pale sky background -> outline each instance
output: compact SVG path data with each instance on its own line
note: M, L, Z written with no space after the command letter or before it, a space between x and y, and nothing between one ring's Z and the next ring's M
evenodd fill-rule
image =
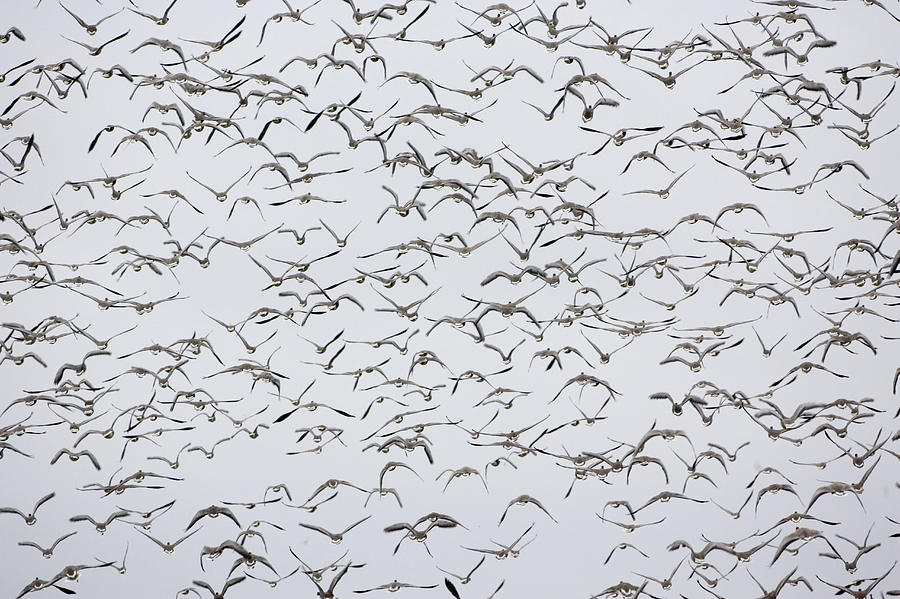
M138 326L110 344L113 356L90 359L85 377L96 385L135 366L155 369L171 362L164 356L117 357L154 343L207 334L226 367L253 358L286 375L280 399L245 375L202 378L223 368L206 351L186 368L192 381L173 376L174 389L204 388L249 425L270 424L255 440L243 435L218 447L210 462L199 453L183 453L178 471L148 456L173 456L187 443L207 446L237 430L221 414L213 423L184 405L172 413L196 428L130 445L120 465L123 417L112 441L93 436L82 443L103 465L50 459L78 438L64 426L8 440L33 458L5 452L0 505L28 509L38 497L56 491L31 528L16 516L0 513L0 595L14 597L34 577L48 579L67 565L119 560L128 547L127 575L98 568L65 585L84 597L167 597L201 579L220 589L236 555L199 563L200 549L236 536L239 530L224 517L202 520L203 529L168 555L126 523L116 522L103 536L71 515L107 516L120 507L140 511L176 501L148 532L164 542L178 539L197 510L225 501L260 501L266 486L284 482L298 505L329 477L373 489L387 460L402 461L416 470L388 472L385 485L399 489L404 506L347 488L312 514L277 504L234 510L243 526L262 518L286 528L261 527L268 548L255 538L246 543L285 576L298 566L288 547L314 569L344 557L366 567L350 570L336 591L342 597L395 580L440 588L400 591L408 597L447 597L440 568L464 575L480 556L463 548L510 542L535 523L519 558L499 561L490 556L460 593L464 599L486 597L505 579L500 597L589 597L622 580L640 584L632 570L663 579L685 554L665 550L674 539L737 541L804 507L821 481L856 481L862 473L845 458L821 470L791 464L834 458L840 451L821 435L798 446L770 440L742 411L723 409L706 428L691 409L679 417L648 395L665 390L680 399L699 379L754 396L804 359L793 348L830 325L817 314L853 305L838 299L872 287L817 288L809 297L791 292L801 311L735 295L718 307L730 284L709 278L671 313L638 295L671 301L684 295L673 278L643 275L634 289L607 307L609 317L649 321L677 317L676 329L751 320L766 344L788 337L766 360L749 325L729 331L742 345L706 360L700 374L678 364L658 365L678 342L664 334L644 334L602 366L575 327L553 326L539 344L495 313L482 320L491 342L506 350L527 337L498 386L530 391L485 430L504 433L549 418L523 439L580 416L573 402L592 415L605 401L603 389L569 390L549 403L568 379L585 370L623 394L604 409L602 422L557 433L537 444L551 453L601 452L637 440L652 426L686 430L696 451L751 441L725 473L711 460L701 465L718 486L690 480L685 494L736 509L751 492L744 488L760 467L776 467L795 483L803 504L787 492L763 498L754 516L755 492L780 478L762 475L741 518L734 521L711 503L660 502L637 514L638 522L665 521L629 534L596 518L607 501L627 498L636 508L665 487L655 465L600 480L579 481L565 500L573 475L549 456L514 458L517 467L490 470L487 493L475 476L455 480L444 493L444 468L477 467L508 453L499 448L472 447L465 432L449 425L427 429L436 463L430 466L422 453L362 451L367 436L399 410L440 407L405 423L460 420L466 428L480 428L494 416L496 406L474 407L491 389L474 381L436 391L431 404L392 388L352 392L352 378L323 375L308 339L322 342L342 330L344 340L375 340L400 331L420 329L407 354L348 344L333 368L345 372L389 358L388 377L406 377L414 352L430 349L456 374L472 368L487 373L503 369L497 355L443 324L427 337L428 318L463 314L473 306L460 295L503 303L540 288L536 282L479 284L487 274L519 263L499 236L466 259L453 255L420 269L427 282L374 288L402 304L436 291L414 323L373 309L387 305L368 283L334 290L355 295L367 310L347 304L298 326L282 320L243 329L251 343L277 333L253 355L203 312L234 323L261 306L291 307L278 291L312 289L295 283L264 291L267 276L248 259L308 260L338 249L325 231L311 231L305 246L274 234L247 252L219 245L205 270L187 258L172 272L112 272L122 257L74 273L57 266L57 279L80 275L144 300L183 296L140 317L131 310L99 311L93 302L59 286L27 291L0 308L0 321L32 326L51 314L72 319L99 339ZM712 161L740 162L723 152L658 149L660 157L675 174L691 168L666 200L625 192L665 187L675 177L653 161L636 162L621 176L628 159L709 109L740 116L768 82L750 80L719 96L748 70L736 61L708 62L686 73L672 90L604 53L567 44L553 54L515 32L505 32L491 49L470 37L436 51L427 45L376 38L396 31L427 5L414 1L406 14L378 24L370 35L390 74L415 71L449 88L472 89L470 68L527 64L545 80L542 84L522 72L476 101L438 88L440 105L469 113L485 107L469 125L419 116L443 135L435 139L419 126L398 127L387 147L391 156L415 146L431 165L441 147L496 152L505 144L535 164L595 150L606 138L579 129L663 126L655 135L576 159L574 171L554 170L548 179L579 175L597 188L571 183L564 199L593 206L601 230L667 229L689 212L713 215L732 202L754 203L770 223L750 211L722 216L723 237L747 238L768 249L776 239L747 233L832 228L792 242L818 266L831 259L834 274L848 265L847 239L881 239L889 222L854 219L825 194L857 207L878 205L858 184L883 197L893 197L900 137L889 135L864 152L826 124L861 125L848 111L828 110L820 127L798 130L806 147L786 134L772 141L797 164L760 184L780 188L810 181L820 164L853 159L864 167L869 182L849 167L801 195L757 191L744 177ZM85 99L76 87L62 101L32 74L14 87L1 85L0 110L30 89L39 89L65 112L43 105L23 115L0 141L33 134L43 160L29 155L22 185L0 184L0 207L24 214L56 200L69 218L80 210L145 215L147 206L166 216L175 201L152 193L176 188L205 214L179 202L172 215L171 236L153 223L116 234L118 223L107 221L64 232L49 244L42 258L55 263L88 263L122 243L156 256L169 255L168 238L187 243L202 233L245 241L281 225L301 231L323 220L341 235L360 224L340 253L307 271L323 287L380 268L412 269L426 260L418 253L358 258L392 245L459 230L472 245L500 231L492 221L472 227L471 210L447 200L421 220L390 213L375 224L390 199L382 184L409 200L423 179L412 167L384 170L376 143L349 150L343 130L324 118L306 134L286 124L270 127L264 142L305 159L318 152L339 151L314 162L309 172L353 169L289 189L266 190L284 181L266 170L237 184L229 197L251 196L261 203L264 220L252 205L219 204L186 174L220 190L272 158L262 148L228 147L222 135L194 134L175 151L158 135L150 140L155 159L140 144L126 144L110 156L124 132L104 133L90 154L89 141L107 123L135 129L174 120L146 110L152 102L179 103L172 86L161 90L94 75ZM210 65L243 73L268 73L307 89L309 112L363 94L355 106L381 115L374 132L434 98L421 86L383 78L380 65L368 65L365 83L348 68L309 70L300 61L277 73L291 57L327 53L342 31L369 34L371 23L355 24L347 3L325 0L303 14L313 24L272 22L258 45L265 20L286 7L278 0L254 0L247 5L179 0L162 28L125 9L89 37L58 3L5 1L1 31L14 24L28 37L0 46L1 71L31 58L44 65L72 57L88 72L119 63L136 76L156 73L176 55L151 47L129 52L150 36L173 40L190 56L203 49L182 39L215 40L246 15L240 38L210 59ZM770 565L774 549L765 548L714 589L727 597L759 596L751 572L769 590L794 567L814 585L814 597L834 593L815 577L838 583L882 575L894 562L898 473L897 456L883 452L859 504L850 496L824 498L811 511L818 518L841 522L825 531L845 558L856 551L836 535L883 544L861 559L856 574L816 554L828 548L821 540ZM774 396L786 413L803 403L872 397L881 412L856 424L841 445L854 450L896 431L893 380L900 326L872 315L851 315L844 324L879 346L877 356L857 344L853 354L832 348L824 365L849 379L812 371ZM641 47L657 47L710 30L735 45L724 20L781 10L759 2L613 1L560 9L561 24L584 24L589 17L612 33L652 26ZM820 3L835 10L802 9L835 47L814 50L808 66L766 57L769 68L844 88L829 68L898 59L897 23L877 7L849 1ZM34 350L49 365L0 363L4 404L51 385L56 368L94 348L88 340L68 337L53 345L14 346L14 355ZM601 107L587 124L572 96L549 123L522 100L550 108L576 67L556 60L574 53L627 97L618 108ZM599 269L621 273L615 255L629 265L632 256L609 242L587 237L534 250L531 264L605 258L581 277L608 301L623 290ZM725 258L727 251L702 222L639 248L636 263L669 253ZM456 22L500 32L453 3L440 1L408 32L408 39L441 39L466 33ZM151 399L152 380L127 376L97 405L102 417L84 427L106 428L119 411ZM407 540L392 554L399 537L382 529L434 511L452 515L467 527L429 532L428 549ZM253 99L237 121L246 136L257 136L266 120L284 115L303 130L312 116L295 103L256 105ZM82 487L118 479L139 469L182 478L158 490L138 489L107 497ZM250 579L228 591L228 598L314 596L315 586L300 572L271 589ZM147 179L116 202L99 183L95 199L60 184L143 169L152 170L120 181L117 190ZM545 287L525 304L540 320L556 317L578 286ZM689 444L653 440L644 452L664 460L674 491L681 491L685 469L668 448L689 459ZM852 86L840 99L865 112L880 102L897 80L881 75L865 82L858 103ZM59 422L46 405L15 405L0 417L0 426ZM321 408L271 424L314 379L309 398L353 413L352 421ZM322 423L345 431L319 454L285 455L314 446L293 430ZM737 266L715 274L785 286L778 262L768 259L756 274ZM237 96L210 92L197 98L176 94L217 117L232 114ZM572 355L546 373L533 352L567 345L583 350L594 369ZM646 589L657 596L704 596L684 563L668 595L652 582ZM126 5L73 0L65 6L93 22ZM371 514L339 546L297 524L313 523L335 531ZM900 123L894 94L869 126L874 137ZM474 184L489 171L444 163L437 175ZM417 367L411 378L425 385L453 384L439 365ZM512 507L502 525L497 522L510 500L524 492L539 499L559 524L532 506ZM49 561L18 541L49 542L76 529ZM524 240L509 226L504 233L520 247L532 241L536 224L517 212ZM584 330L606 352L625 343L613 332ZM267 205L306 192L343 203ZM130 31L96 57L61 36L95 44ZM687 282L701 278L700 260L677 259ZM744 23L733 30L747 44L763 41L760 30ZM367 405L382 392L407 403L408 409L385 401L359 420ZM21 255L2 254L0 269L22 275ZM776 118L759 104L745 120L773 125ZM620 551L604 566L611 547L627 540L649 555ZM893 318L898 312L882 297L864 305ZM214 72L192 61L187 74L210 83ZM872 269L868 254L853 253L848 269ZM335 55L361 64L364 55L340 44ZM761 130L748 127L748 136L729 147L754 147ZM718 553L709 560L727 573L734 560ZM357 137L368 135L352 115L341 116ZM799 112L775 97L769 104L784 116ZM521 206L557 204L521 193ZM36 234L44 242L60 232L54 222ZM141 1L139 10L161 14L164 4ZM601 39L585 29L575 41L599 45ZM18 240L23 233L7 219L0 229ZM675 72L699 59L681 51ZM446 192L436 190L418 196L430 206ZM518 182L514 172L495 154L494 166ZM559 223L539 243L574 229ZM896 570L877 589L900 587ZM48 223L51 211L29 217L29 225ZM487 210L510 210L516 201L505 198ZM896 235L882 249L891 256L899 248ZM360 389L380 381L374 373L361 379ZM275 90L250 81L239 90ZM157 389L157 401L170 401L173 391ZM783 596L807 594L803 587L787 587ZM501 190L481 188L482 204ZM607 516L625 522L627 513L607 510ZM138 430L171 426L161 419ZM258 564L248 573L271 578ZM635 57L631 66L658 68ZM799 28L779 22L781 35ZM685 139L708 137L685 129ZM29 104L21 99L6 118ZM108 292L81 287L99 298Z

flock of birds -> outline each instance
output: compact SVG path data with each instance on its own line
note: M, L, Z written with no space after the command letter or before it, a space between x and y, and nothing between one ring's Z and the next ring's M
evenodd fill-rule
M396 591L412 597L850 597L900 597L897 390L900 373L900 210L889 179L896 167L896 65L865 54L880 37L851 34L856 21L896 27L900 6L890 0L759 0L680 31L674 42L660 36L681 22L666 4L652 23L620 25L640 4L522 1L521 6L424 0L364 6L356 0L319 0L301 9L288 0L243 0L215 7L187 0L106 2L44 1L7 16L0 48L0 269L1 468L0 517L4 596L193 596L214 599L281 595L325 599Z

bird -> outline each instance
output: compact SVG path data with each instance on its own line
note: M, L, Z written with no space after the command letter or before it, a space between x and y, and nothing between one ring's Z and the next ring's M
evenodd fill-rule
M59 450L51 460L50 463L55 464L63 455L67 455L71 461L77 461L82 457L87 456L96 470L101 470L101 466L98 460L90 451L84 450L77 452L75 452L64 448Z
M37 513L40 507L52 499L56 496L56 492L52 492L38 499L29 513L24 513L17 508L7 507L0 507L0 513L13 514L17 515L22 518L26 525L31 526L37 523Z
M148 534L141 530L137 531L152 541L162 549L164 553L169 554L174 553L176 547L184 541L200 531L203 527L200 527L176 540L172 542L163 542Z
M116 521L129 516L131 512L124 510L118 510L113 512L104 520L95 520L92 516L80 514L69 517L69 522L80 522L85 521L91 523L99 534L105 533L108 529L109 525Z
M368 520L372 516L367 516L351 524L338 533L333 533L319 526L305 523L300 523L301 527L318 532L326 536L335 544L340 544L343 540L345 535L351 530L357 526Z
M130 33L130 29L104 42L98 46L94 46L63 36L66 39L82 47L87 50L90 56L99 56L104 48L110 44L122 39Z
M161 16L156 16L152 14L140 11L130 7L126 7L132 12L153 22L159 26L163 26L169 24L169 14L178 0L172 0L165 9Z
M63 535L56 539L49 547L45 548L32 541L21 541L17 543L20 546L32 547L41 552L42 556L46 559L52 558L56 547L63 541L77 534L77 532L72 532Z
M242 528L240 524L233 512L229 508L214 505L197 511L184 530L189 530L195 526L197 522L206 517L212 518L214 519L221 515L222 515L231 520L238 528Z

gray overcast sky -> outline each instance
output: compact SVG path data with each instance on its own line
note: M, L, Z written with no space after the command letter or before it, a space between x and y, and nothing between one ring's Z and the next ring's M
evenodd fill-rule
M270 18L286 9L283 1L175 2L166 25L156 25L124 3L70 0L65 6L89 23L114 13L91 37L59 3L6 1L2 30L14 25L26 35L0 46L1 71L34 59L6 76L0 103L7 119L28 108L0 138L12 163L35 136L22 173L1 161L0 209L25 214L55 202L71 226L61 232L54 208L24 217L35 239L8 217L0 231L28 249L41 242L57 282L24 290L0 308L6 341L0 371L4 408L0 429L27 419L29 434L3 440L32 457L3 449L1 505L29 511L35 500L54 490L32 528L15 515L0 513L0 591L13 597L34 578L50 579L67 565L127 559L127 574L99 568L59 585L86 597L166 597L203 579L219 590L238 555L200 560L201 548L237 538L240 530L224 517L203 519L171 556L133 527L143 512L176 500L145 532L164 542L179 540L196 511L225 502L260 502L268 485L287 484L293 500L233 509L243 529L259 518L261 538L239 539L286 577L299 565L289 548L313 569L336 561L366 565L349 571L335 591L343 598L394 580L439 588L401 590L406 596L448 596L441 569L463 575L481 559L475 549L511 542L531 526L520 556L500 561L489 556L460 595L485 598L505 579L499 597L588 597L620 582L667 576L686 553L666 550L672 540L732 542L765 531L793 510L804 511L816 489L830 481L855 481L877 461L858 503L851 495L818 499L807 526L822 531L848 562L857 550L836 535L880 544L849 574L820 539L769 564L794 522L741 543L740 550L772 540L746 564L718 551L698 573L721 580L714 591L728 597L758 597L754 575L768 591L796 566L822 597L835 584L884 574L895 560L897 454L877 449L860 470L844 455L821 470L802 465L858 451L895 434L896 298L882 296L858 302L876 313L851 313L841 326L877 345L819 348L808 359L842 376L814 369L766 399L771 384L800 363L830 323L820 314L849 309L873 283L801 291L823 267L829 275L884 268L900 247L893 233L874 255L849 249L848 239L880 240L897 217L875 197L894 198L899 136L889 134L865 151L833 126L865 127L843 104L863 113L885 103L865 129L873 139L900 123L889 69L857 69L862 94L827 69L897 59L897 23L883 9L853 0L799 8L797 19L764 20L776 38L816 27L788 43L799 55L816 39L837 44L810 50L808 63L763 54L774 47L760 26L716 24L788 9L775 3L614 1L559 8L560 39L576 36L551 53L534 39L549 40L534 3L519 12L533 40L512 29L514 15L496 27L477 15L489 5L410 2L406 13L357 24L347 3L325 0L303 12L304 23ZM801 404L872 398L844 438L820 433L800 444L773 440L749 417L773 402L788 416ZM26 346L13 322L32 329L49 316L63 317L98 339L112 337L109 356L88 357L84 378L106 391L54 395L54 373L98 347L83 333ZM478 214L509 213L513 221L478 220L465 202L441 201L452 189L420 189L430 178L413 166L384 167L380 143L368 141L351 150L345 130L325 116L306 132L315 113L358 96L338 117L355 139L380 134L389 157L419 151L436 177L465 181ZM560 317L568 306L604 302L601 316L550 325L540 342L526 315L483 317L484 344L444 323L425 335L440 316L481 315L485 302L508 302L534 292L523 304L541 322ZM578 481L564 456L603 451L629 464L628 449L653 427L684 430L689 439L651 440L640 454L661 460L670 484L656 464ZM784 83L796 74L827 85L828 94L805 89L802 110L776 94L760 101L756 93L776 85L770 76L737 82L753 68L738 59L711 60L722 45L745 46ZM183 358L132 351L206 335L223 364L205 349L172 377L167 389L127 371L134 366L155 371ZM662 359L692 354L676 347L691 328L750 321L727 330L723 352L706 354L700 372ZM527 264L574 263L580 279L551 286L528 274L516 285L484 277L525 267L510 247L528 248L539 234ZM387 461L409 464L383 475L404 503L345 488L313 513L298 507L330 477L373 490ZM634 516L637 523L662 522L630 533L597 517L607 502L624 498L636 508L664 489L702 501L657 502ZM369 444L413 423L440 423L424 429L435 463L420 450L377 452ZM425 547L382 529L431 512L449 514L465 526L431 529ZM192 108L235 121L207 143L208 128L183 138L174 111L147 110L155 103L177 105L189 123ZM272 588L249 578L226 596L314 596L314 584L299 572ZM596 424L563 427L534 443L544 453L521 456L505 447L478 447L526 426L519 443L603 408ZM491 170L443 160L443 148L473 148L518 187L517 198L499 195L504 185L484 179ZM712 216L738 202L757 207L723 213L716 229L702 222L626 245L609 235L647 229L665 232L691 212ZM240 36L203 64L140 42L154 38L173 41L189 59L205 49L191 40L217 40L240 21ZM54 73L19 75L68 56L86 72L63 99L49 85ZM308 174L349 170L286 186L267 149L313 160ZM824 424L845 427L851 411L833 407L808 409L788 437L805 437ZM354 296L365 310L344 299L335 311L302 307L284 292L310 293L317 285ZM736 462L703 460L696 467L711 480L688 479L684 463L713 443L732 449L749 440ZM685 561L668 593L652 582L645 589L657 596L706 596ZM709 426L689 406L677 417L656 392L705 396ZM370 254L420 239L460 248L457 232L476 249L467 258L451 249ZM128 307L105 310L80 293L141 302L178 297L141 316ZM745 120L743 139L703 116L707 129L691 130L698 113L715 110ZM280 388L246 374L212 375L252 359L279 374ZM185 255L174 268L146 264L196 240L209 268ZM343 431L319 453L288 454L317 447L297 429L320 425ZM350 419L323 407L274 422L312 382L305 397L354 415ZM118 494L100 491L139 470L170 476ZM586 122L581 99L563 90L581 68L604 79L572 87L590 104L608 98ZM615 319L656 322L672 318L660 331L631 337L615 333ZM621 39L636 46L627 64L602 50L603 37L642 29ZM186 446L209 448L241 428L253 429L217 446L213 458L185 451L177 471L150 456L173 458ZM503 456L512 461L488 470L487 491L475 475L447 482L447 469L476 468ZM146 78L182 72L213 88L194 96L174 78L157 89ZM748 411L727 407L698 382L754 397ZM815 183L802 193L763 191L716 160L767 175L757 184L778 189ZM421 112L405 127L401 117L433 104L472 116L465 125ZM169 411L176 392L201 388L221 404L193 409L184 400ZM341 284L366 272L383 276L414 270L424 278L386 287L375 279ZM120 508L136 512L99 534L74 514L103 518ZM478 71L527 65L540 79L522 71L487 88ZM660 129L595 153L611 133L625 127ZM34 254L3 252L0 269L23 277ZM428 220L384 211L393 199L422 201ZM711 45L679 50L660 69L658 49L698 35ZM137 422L122 411L152 400L169 417ZM613 277L663 255L669 267L641 268L634 287L622 288ZM491 48L469 36L436 51L428 42L467 35L466 27L499 37ZM379 293L402 305L427 297L415 322L398 317ZM576 158L526 184L510 163L523 168ZM337 546L299 522L338 531L370 515ZM581 372L604 379L618 393L612 401L603 387L563 386ZM279 276L322 256L299 278L275 286L251 257ZM790 163L790 173L761 159L745 167L760 143ZM310 229L302 246L289 233L273 232L243 251L214 238L245 242L272 231ZM100 183L76 190L72 182L136 172L117 181L118 200ZM50 461L61 448L91 451L102 467L98 473L87 459ZM543 215L563 202L591 206L597 223L559 211ZM453 394L453 377L469 370L498 374L487 383L462 382ZM662 75L696 64L670 90L641 69ZM46 545L72 530L49 561L20 540ZM96 219L100 210L126 219L152 211L170 223ZM535 351L577 347L551 369ZM362 344L399 333L409 352ZM820 164L857 160L868 180L849 165L826 179ZM124 436L160 428L191 427L125 444ZM362 53L335 41L348 33L369 36ZM206 315L231 324L251 318L240 331L256 352ZM368 61L364 78L322 54L360 66L377 53L386 65ZM236 144L275 118L259 147ZM95 57L69 39L96 45L128 32ZM553 518L531 505L506 507L521 493L537 498ZM234 569L266 580L277 577L258 563ZM383 375L332 376L383 362ZM261 308L294 311L292 321L251 314ZM797 493L757 494L786 477ZM148 147L124 136L152 125L169 135L143 133ZM663 189L684 172L666 199L630 191ZM418 73L433 82L432 93L397 73ZM374 431L398 412L424 409L422 413ZM409 365L426 349L446 364ZM94 72L119 64L135 81ZM605 365L584 336L606 352L625 346ZM873 213L860 221L830 198ZM29 394L56 398L61 404L15 402ZM494 387L512 390L497 397L514 406L483 402ZM160 16L167 6L151 0L136 9ZM89 436L74 447L81 432L111 428L114 437ZM764 131L792 117L795 134ZM606 507L606 518L630 523L627 511ZM197 180L219 191L236 182L221 204ZM418 385L375 387L387 378L411 379ZM766 234L821 229L788 241ZM402 41L391 37L427 7ZM327 201L279 203L308 192ZM302 176L297 164L281 156L288 177ZM322 343L342 332L321 356L307 340ZM268 95L304 88L279 105ZM23 281L4 281L0 293L25 289ZM353 230L344 248L324 229L323 221L340 237ZM507 366L488 343L507 353L521 341ZM639 151L652 151L662 161L630 160ZM766 465L781 472L746 484ZM548 111L565 96L550 122L528 103ZM77 433L55 423L88 419ZM734 511L753 493L738 520L711 502ZM618 550L604 563L615 544L627 541L641 550ZM14 360L32 350L47 364ZM787 586L782 596L809 594L803 586ZM898 588L894 571L876 590ZM787 336L766 359L756 333L768 347ZM92 415L74 408L97 396ZM592 233L547 244L579 228ZM683 299L672 312L654 303ZM739 261L763 256L756 271ZM791 302L769 304L774 289ZM823 124L812 127L807 113L822 114ZM708 148L677 146L712 138ZM734 259L711 272L709 261ZM480 100L458 93L478 87ZM556 5L538 2L548 18ZM258 81L264 73L288 84ZM330 371L321 367L342 348ZM46 101L21 96L38 90Z

